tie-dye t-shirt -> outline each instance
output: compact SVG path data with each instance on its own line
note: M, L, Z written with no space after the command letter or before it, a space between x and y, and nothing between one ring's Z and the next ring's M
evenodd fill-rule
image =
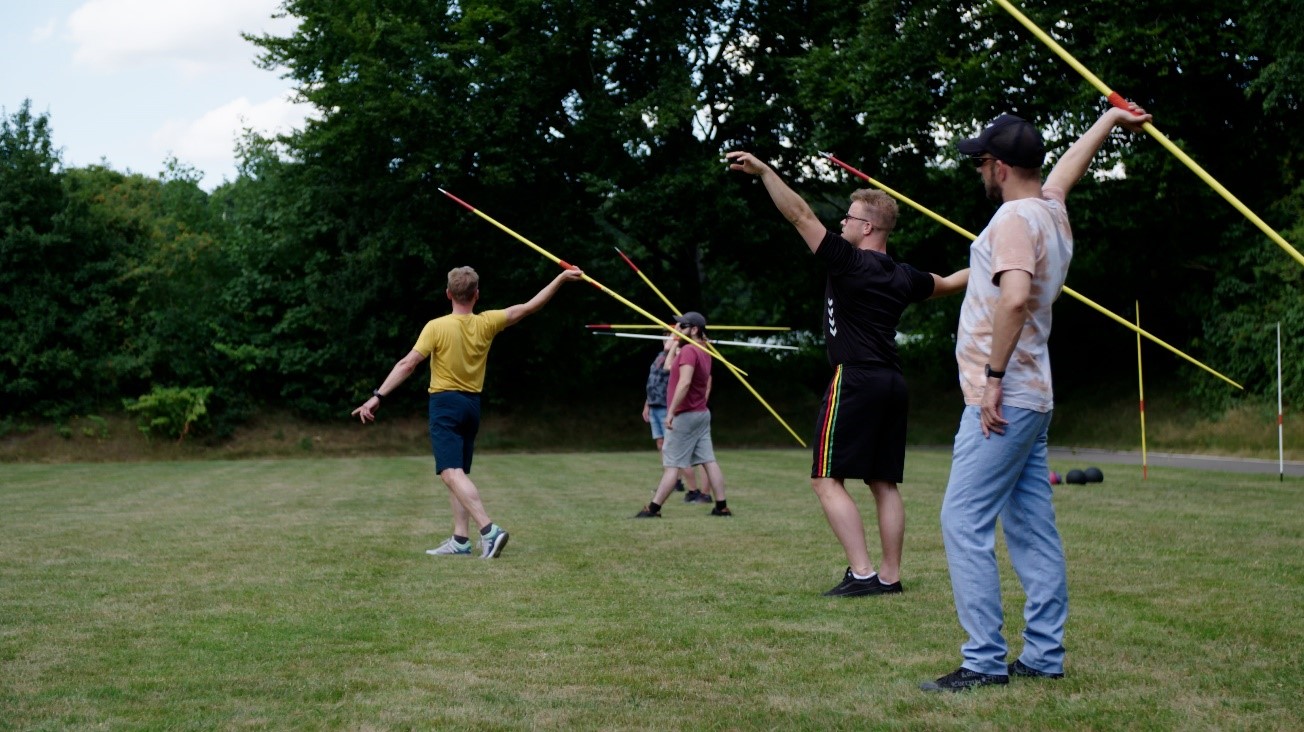
M986 383L985 366L990 361L994 309L1001 293L996 280L1001 273L1017 269L1028 272L1032 278L1027 319L1002 380L1002 404L1045 413L1054 408L1051 369L1047 343L1051 330L1053 302L1060 294L1072 258L1073 241L1065 204L1066 191L1056 187L1045 187L1040 198L1020 199L1004 203L971 247L969 280L959 319L956 350L960 382L966 405L980 405Z

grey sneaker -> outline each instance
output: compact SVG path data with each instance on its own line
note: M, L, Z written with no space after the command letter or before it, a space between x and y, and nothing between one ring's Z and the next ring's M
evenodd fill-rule
M508 533L495 524L493 524L490 534L481 537L482 559L491 559L498 558L508 541L509 537Z
M453 537L449 537L444 543L435 548L426 550L427 554L435 556L471 556L471 542L458 543Z

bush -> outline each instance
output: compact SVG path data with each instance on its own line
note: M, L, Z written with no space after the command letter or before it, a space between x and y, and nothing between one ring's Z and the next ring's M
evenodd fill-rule
M155 387L150 393L135 400L124 400L124 407L129 412L135 412L140 415L139 430L148 437L159 434L182 441L188 434L198 434L208 427L206 401L214 389L210 387L182 388L168 387Z

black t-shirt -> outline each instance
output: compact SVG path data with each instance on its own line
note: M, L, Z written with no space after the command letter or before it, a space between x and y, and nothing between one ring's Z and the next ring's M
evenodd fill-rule
M896 263L888 254L855 248L838 234L827 232L816 253L829 268L823 305L824 336L831 365L852 364L885 366L901 372L901 364L895 341L896 329L905 308L912 303L925 300L933 294L934 282L931 274L917 270L905 263Z

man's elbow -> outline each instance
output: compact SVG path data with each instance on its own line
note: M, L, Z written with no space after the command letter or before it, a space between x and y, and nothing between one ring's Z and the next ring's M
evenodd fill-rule
M997 307L1008 314L1017 318L1026 318L1028 314L1028 298L1025 296L1003 296L998 300Z
M516 324L534 312L527 304L522 304L510 307L505 310L506 323L508 327Z

